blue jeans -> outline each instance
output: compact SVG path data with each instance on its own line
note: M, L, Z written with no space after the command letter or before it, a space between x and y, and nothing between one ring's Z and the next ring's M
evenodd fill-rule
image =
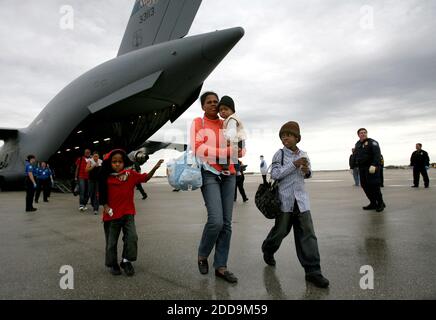
M203 197L207 210L208 218L204 228L198 252L198 256L208 257L215 246L215 250L214 261L213 265L215 269L222 267L226 267L229 253L232 230L232 220L233 202L236 180L234 175L226 176L218 176L208 171L202 170L203 185L201 189Z
M80 206L86 206L88 202L89 198L89 180L87 179L83 179L79 178L78 182L79 184L79 192L80 200L79 198Z

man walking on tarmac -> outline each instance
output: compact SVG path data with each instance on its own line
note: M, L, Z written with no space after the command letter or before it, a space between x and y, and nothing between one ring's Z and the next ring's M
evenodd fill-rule
M413 166L413 180L414 182L412 187L418 188L419 185L420 173L423 177L425 189L429 187L429 179L427 171L429 167L430 160L427 152L422 149L422 144L417 142L416 146L416 150L412 153L410 161L410 165Z
M380 187L381 183L380 171L381 167L381 151L378 142L372 139L367 137L367 130L364 128L360 128L357 132L359 139L355 145L356 157L356 162L359 168L360 182L363 189L370 202L370 204L364 207L363 210L375 210L378 212L382 212L385 207Z

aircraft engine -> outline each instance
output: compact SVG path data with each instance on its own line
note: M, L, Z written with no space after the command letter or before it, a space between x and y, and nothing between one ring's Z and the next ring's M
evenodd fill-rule
M144 148L140 148L139 150L133 151L128 154L128 158L133 162L135 162L139 164L140 165L144 164L149 158L149 157L146 152L146 149Z

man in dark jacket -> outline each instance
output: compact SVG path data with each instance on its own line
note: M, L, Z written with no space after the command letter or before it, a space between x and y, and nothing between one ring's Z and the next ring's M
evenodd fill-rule
M413 187L417 188L419 185L420 173L423 177L425 189L429 187L429 179L427 171L429 167L430 160L427 152L422 149L422 144L417 142L416 146L416 150L412 153L410 161L410 165L413 166L413 175L414 183Z
M367 130L364 128L360 128L357 132L359 139L355 146L356 156L356 162L359 168L360 182L363 189L370 202L368 206L363 207L364 210L375 210L379 212L383 211L385 207L382 194L380 189L381 185L380 171L381 165L381 151L378 142L372 139L367 137Z

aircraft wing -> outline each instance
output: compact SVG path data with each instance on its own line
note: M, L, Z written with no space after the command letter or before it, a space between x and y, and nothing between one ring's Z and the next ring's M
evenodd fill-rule
M6 140L8 139L17 137L18 133L18 129L6 128L0 128L0 140Z
M144 78L134 82L122 88L99 100L91 104L88 108L91 113L95 113L107 107L123 100L129 97L139 93L143 91L153 87L155 83L158 79L162 72L163 71L158 71Z

